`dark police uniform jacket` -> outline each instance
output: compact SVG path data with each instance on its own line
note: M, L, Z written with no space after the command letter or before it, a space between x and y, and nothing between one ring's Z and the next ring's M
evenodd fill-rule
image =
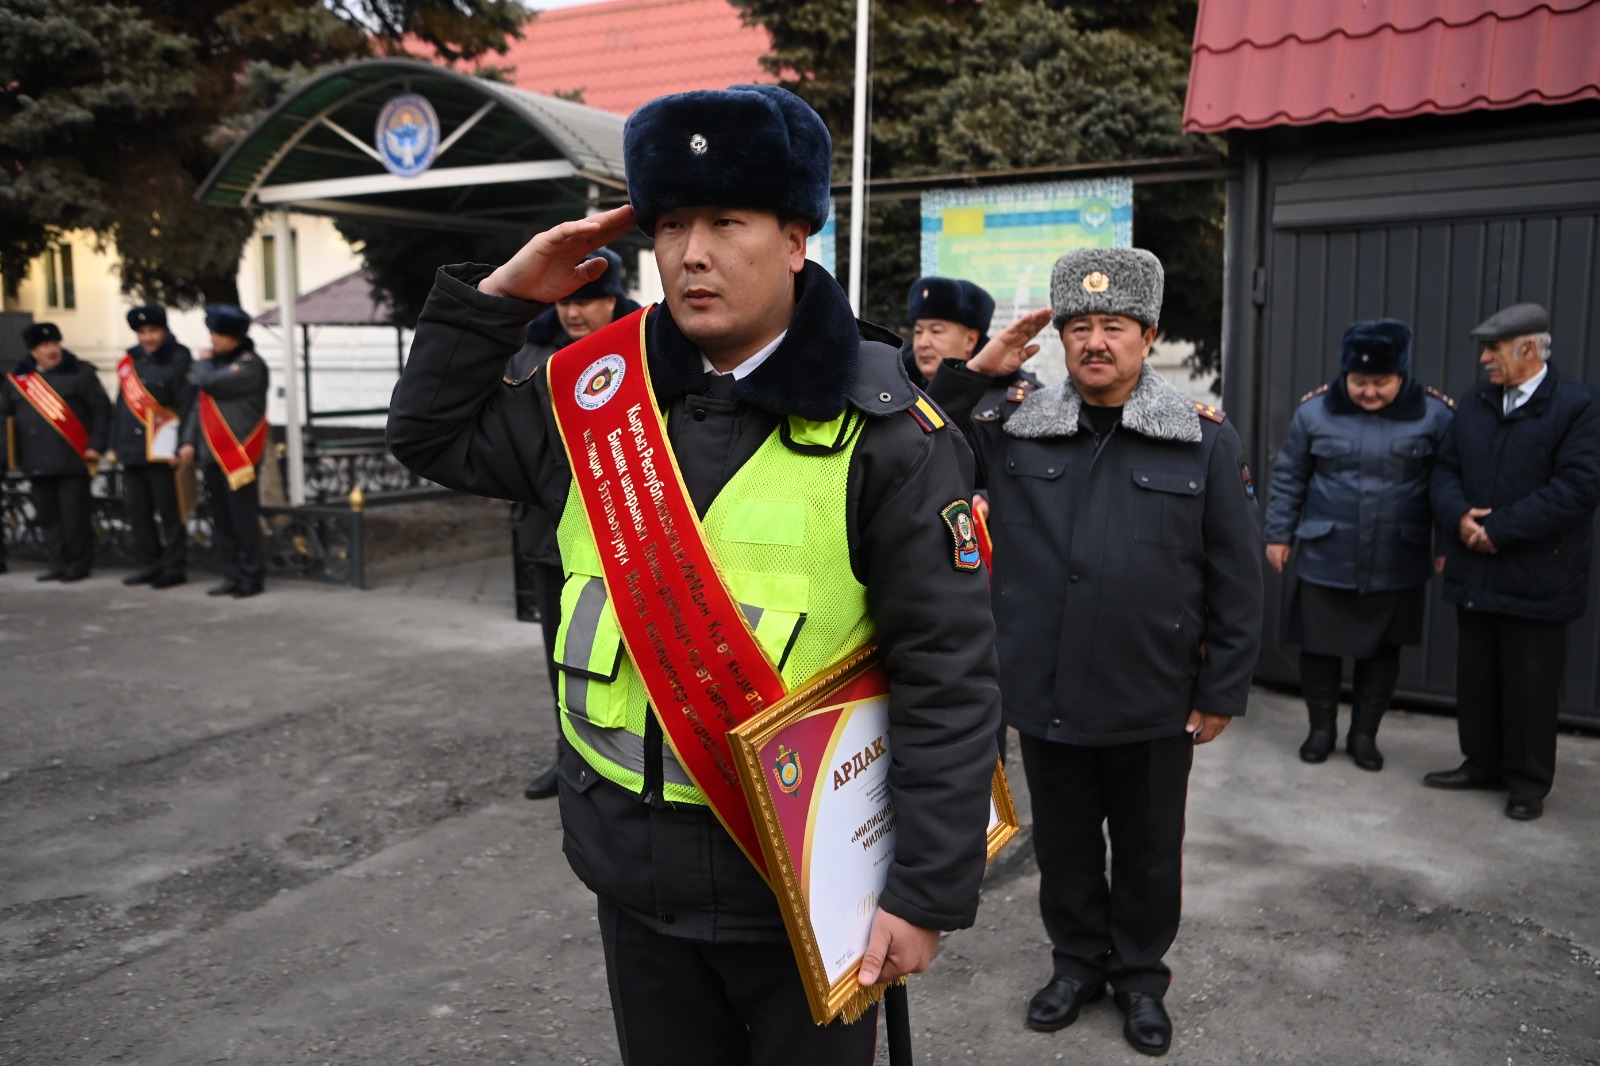
M1192 709L1227 716L1243 714L1259 648L1262 602L1261 545L1256 504L1238 435L1214 408L1200 408L1146 366L1119 423L1099 441L1071 383L1031 392L1022 402L974 409L992 380L947 360L934 379L933 396L969 434L990 504L998 594L995 601L1005 721L1026 735L1083 746L1126 743L1180 735Z
M264 417L267 405L269 378L268 366L255 350L252 340L245 338L231 353L214 355L211 360L197 359L191 363L190 376L196 391L180 430L180 443L194 446L202 463L208 466L218 465L202 433L199 416L199 392L211 395L224 419L241 445Z
M88 476L88 469L83 459L52 423L45 419L9 380L0 379L0 434L6 417L14 419L18 470L30 477ZM60 363L51 371L39 371L33 356L24 356L11 372L19 376L37 371L74 413L87 432L91 450L103 453L106 449L111 425L111 404L95 368L64 348ZM5 443L0 439L0 469L5 461Z
M1554 365L1531 397L1509 415L1503 414L1503 387L1484 381L1460 401L1432 478L1432 499L1446 558L1443 589L1446 600L1471 609L1545 621L1569 621L1581 617L1586 609L1592 544L1592 515L1600 499L1600 395L1584 383L1565 380ZM1471 508L1491 508L1494 512L1482 520L1497 554L1473 552L1459 540L1458 521Z
M126 349L144 386L156 402L184 417L193 401L194 391L190 378L192 353L169 333L154 352L146 352L139 344ZM113 409L110 445L122 466L148 466L145 427L119 395Z
M700 355L662 306L650 312L647 347L651 377L690 498L702 516L722 487L786 415L826 421L850 404L869 415L852 458L847 490L849 565L864 585L890 677L894 760L889 776L897 813L896 856L880 903L886 910L922 927L950 930L973 923L985 861L985 831L1000 701L984 572L957 568L952 537L940 510L971 495L970 449L950 427L929 430L909 413L917 395L902 371L895 335L854 319L839 284L813 263L797 279L797 308L783 342L761 366L736 383L732 400L709 398ZM485 295L474 286L491 272L485 265L441 269L418 325L411 355L392 398L387 440L397 458L421 476L459 490L536 503L551 514L561 514L573 478L550 411L545 373L516 384L501 379L507 358L521 345L523 327L543 305ZM669 807L656 796L642 800L602 780L568 749L561 761L564 849L584 883L662 933L710 941L783 941L785 934L774 896L706 807ZM652 716L647 727L646 750L660 750L660 731Z

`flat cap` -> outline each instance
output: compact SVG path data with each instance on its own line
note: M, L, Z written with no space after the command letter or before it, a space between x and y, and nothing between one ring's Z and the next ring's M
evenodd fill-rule
M981 334L987 334L995 309L995 300L988 292L973 282L962 279L927 276L914 281L908 292L907 307L908 321L914 323L920 319L940 319L957 323L977 331Z
M159 305L150 304L132 308L127 314L127 320L129 327L136 330L142 327L153 326L165 329L168 325L166 312L165 308Z
M1549 314L1543 306L1532 303L1519 303L1502 309L1471 330L1471 337L1485 344L1491 344L1508 338L1549 332Z
M25 327L22 333L22 339L26 348L31 349L43 343L50 341L60 342L63 336L57 325L51 322L38 322Z
M1405 374L1411 369L1412 330L1403 322L1395 319L1378 319L1354 322L1347 329L1341 341L1340 366L1343 371L1374 375Z
M1164 272L1159 258L1145 249L1113 247L1074 250L1060 257L1054 265L1051 278L1052 324L1058 331L1071 318L1086 314L1116 314L1134 318L1150 329L1158 324L1164 289Z
M642 231L652 235L660 212L685 207L720 207L771 210L784 219L805 219L816 234L829 214L832 141L820 116L797 95L773 85L736 85L724 90L700 90L657 97L634 111L624 126L624 158L629 197Z
M205 314L205 324L208 331L221 335L242 338L246 337L252 318L238 306L223 304L207 306Z

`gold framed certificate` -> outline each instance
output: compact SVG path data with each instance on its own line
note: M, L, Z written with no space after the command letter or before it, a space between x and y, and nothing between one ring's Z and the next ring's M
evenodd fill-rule
M886 986L860 987L857 973L893 856L895 819L888 782L891 735L888 713L888 679L874 646L868 646L815 677L764 712L734 728L729 735L764 856L796 956L814 1021L822 1025L840 1016L856 1018L881 996ZM987 853L991 860L1018 831L1018 821L999 757L992 784Z

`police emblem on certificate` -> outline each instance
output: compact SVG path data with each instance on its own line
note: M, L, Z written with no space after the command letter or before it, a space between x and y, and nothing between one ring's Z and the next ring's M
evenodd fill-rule
M774 891L778 898L815 1021L820 1025L839 1017L856 1018L880 997L885 987L861 988L856 977L894 852L895 818L888 780L892 739L888 711L888 678L871 646L855 654L800 687L766 711L731 730L730 739ZM1017 833L1018 823L1004 774L997 758L988 822L988 854L991 859Z

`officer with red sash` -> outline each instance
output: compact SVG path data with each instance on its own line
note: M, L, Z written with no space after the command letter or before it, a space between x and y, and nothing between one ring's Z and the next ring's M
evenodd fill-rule
M137 569L122 582L126 585L148 584L157 590L185 583L187 541L174 472L179 422L193 401L193 387L190 381L191 353L168 331L166 310L157 304L132 308L127 315L128 325L136 332L138 343L127 349L118 366L119 401L114 408L110 445L122 467L124 512L131 536L131 550Z
M508 264L441 269L391 404L388 439L394 454L418 474L462 491L537 503L557 519L565 584L559 648L563 720L559 791L567 859L596 897L619 1044L627 1064L870 1064L875 1048L875 1011L853 1024L814 1025L775 896L730 830L737 812L710 804L724 782L685 772L724 739L716 713L689 737L660 694L663 675L691 687L714 660L680 661L678 637L642 648L622 617L640 618L633 599L669 595L684 605L730 595L744 615L729 637L759 643L761 668L790 688L871 638L881 646L889 680L895 849L859 978L868 987L926 968L944 931L973 924L983 868L999 696L985 574L970 536L971 452L906 376L897 336L856 319L838 282L805 256L805 242L828 214L832 142L819 116L797 97L771 85L659 97L632 114L623 138L631 204L537 234ZM560 351L526 382L503 382L502 370L531 318L606 269L592 254L636 225L652 238L666 301ZM641 464L643 493L606 500L594 468L622 459ZM713 596L660 557L659 552L712 553ZM652 588L607 590L619 555L652 560ZM630 531L671 516L680 542L629 542ZM587 413L620 421L598 438L583 426ZM575 475L571 454L593 458Z
M267 366L255 350L248 333L251 317L235 305L208 306L205 319L213 347L198 353L190 374L197 391L180 431L179 463L192 463L198 454L224 571L224 582L208 590L208 595L245 598L262 592L264 580L264 555L259 513L259 489L255 473L267 443L266 409L269 379Z
M62 346L62 335L56 324L45 322L27 326L22 335L29 354L17 363L0 392L0 423L13 418L15 425L10 437L15 453L8 461L29 478L32 501L47 551L48 566L37 580L73 582L89 577L93 562L90 479L107 444L111 418L111 404L94 368Z

